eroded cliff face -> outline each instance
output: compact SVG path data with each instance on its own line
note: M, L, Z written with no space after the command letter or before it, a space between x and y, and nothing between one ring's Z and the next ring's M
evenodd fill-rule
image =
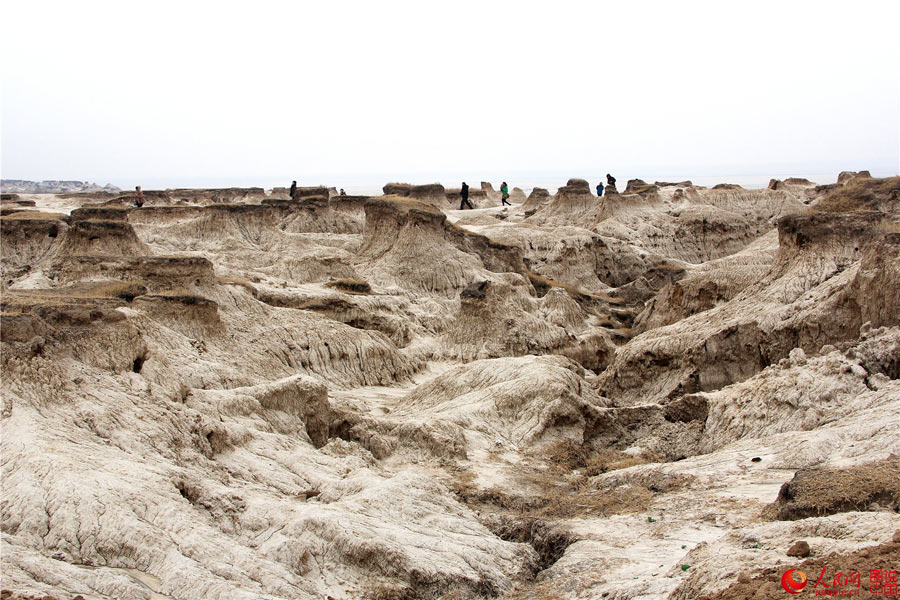
M596 198L584 180L571 179L553 195L538 189L512 207L490 207L498 193L483 183L480 211L454 211L452 189L389 183L382 197L334 196L328 188L304 188L293 198L256 189L165 190L136 210L125 195L4 197L2 208L2 508L3 597L186 598L729 598L770 592L770 575L798 565L786 549L803 538L817 557L895 556L900 415L900 251L897 181L843 173L838 183L822 187L796 178L776 181L766 190L631 180L623 193Z

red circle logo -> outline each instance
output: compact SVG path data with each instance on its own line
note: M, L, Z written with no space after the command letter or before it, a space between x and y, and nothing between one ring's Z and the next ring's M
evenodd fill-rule
M804 572L794 569L790 569L784 573L781 579L781 584L784 590L792 594L796 594L801 592L807 584L807 577Z

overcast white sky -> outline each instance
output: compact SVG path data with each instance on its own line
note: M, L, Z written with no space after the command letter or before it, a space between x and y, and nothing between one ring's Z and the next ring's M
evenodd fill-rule
M2 177L26 179L80 179L129 185L136 181L200 181L233 177L269 179L366 177L426 181L452 174L512 173L533 176L614 171L685 174L822 172L866 168L881 174L897 174L900 157L900 50L896 29L900 14L897 2L568 2L415 1L317 2L2 2Z

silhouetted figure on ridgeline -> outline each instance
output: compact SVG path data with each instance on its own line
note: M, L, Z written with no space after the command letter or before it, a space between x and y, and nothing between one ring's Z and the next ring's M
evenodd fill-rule
M460 210L464 210L464 205L468 205L469 209L474 209L473 205L469 202L468 198L469 194L469 187L464 181L461 186L460 195L461 197Z
M606 192L607 195L612 194L617 194L616 183L616 178L611 175L612 174L607 173L606 177L607 181Z

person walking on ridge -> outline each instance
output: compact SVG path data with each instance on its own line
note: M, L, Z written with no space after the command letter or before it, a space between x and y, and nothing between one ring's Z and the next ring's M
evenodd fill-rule
M296 193L297 187L297 182L295 179L290 186L289 195L292 200L293 200Z
M511 204L508 200L509 196L507 183L504 181L501 185L500 189L501 193L501 197L502 205L511 206Z
M138 208L142 207L144 203L144 198L141 186L136 186L135 191L136 189L136 196L134 201L134 205Z
M599 182L596 187L597 194L598 198L603 196L604 187L602 182Z
M473 205L469 202L468 198L469 194L469 186L463 181L460 192L461 200L459 211L464 209L464 205L468 205L469 209L474 209Z

